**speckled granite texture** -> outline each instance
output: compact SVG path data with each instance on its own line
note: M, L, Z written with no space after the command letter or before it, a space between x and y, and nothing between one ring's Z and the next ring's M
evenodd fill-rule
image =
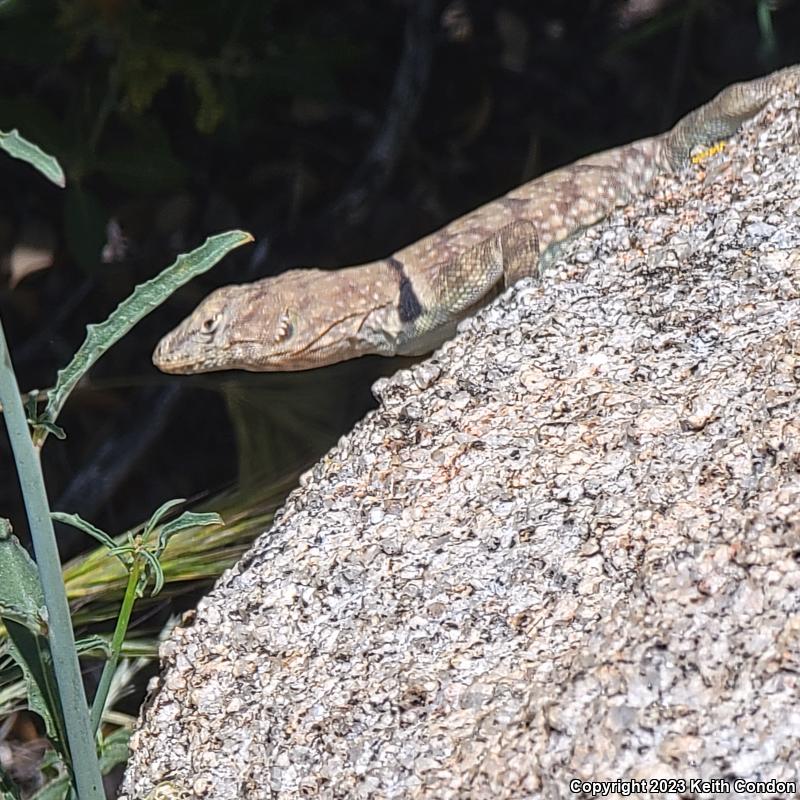
M463 326L462 334L430 360L375 387L383 404L308 473L269 531L201 604L193 627L177 630L163 647L164 679L136 734L124 792L141 799L167 779L176 796L207 798L569 798L572 779L725 778L800 781L800 254L800 157L797 98L782 98L722 153L567 245L539 285L524 281ZM703 795L687 786L683 796L726 796L724 789Z

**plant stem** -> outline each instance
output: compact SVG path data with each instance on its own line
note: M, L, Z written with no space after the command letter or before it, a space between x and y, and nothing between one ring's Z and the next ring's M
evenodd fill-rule
M91 718L91 727L96 735L100 724L109 689L117 666L132 612L142 568L142 562L140 557L134 557L132 566L128 576L128 582L111 643L111 654L104 666L92 705Z
M80 800L104 800L104 792L77 655L69 608L65 593L60 561L38 452L33 446L2 326L0 321L0 399L16 464L47 609L53 662L63 710L75 784Z

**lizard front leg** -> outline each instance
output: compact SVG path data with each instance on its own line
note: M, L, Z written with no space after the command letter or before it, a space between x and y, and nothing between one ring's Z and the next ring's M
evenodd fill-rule
M517 220L504 227L498 234L502 255L504 284L508 287L524 277L539 277L540 244L538 231L535 224L528 220Z
M524 277L538 275L539 253L539 237L536 225L533 221L520 219L510 222L478 244L435 264L427 270L415 272L415 278L407 280L418 300L417 314L402 325L395 336L395 353L407 355L416 355L429 352L454 335L457 323L497 294L502 285L509 286Z
M463 318L467 313L496 294L502 285L508 286L521 278L538 275L539 237L536 225L532 220L516 219L487 236L483 241L427 268L416 275L415 282L424 311L415 322L415 334L424 333L447 322Z

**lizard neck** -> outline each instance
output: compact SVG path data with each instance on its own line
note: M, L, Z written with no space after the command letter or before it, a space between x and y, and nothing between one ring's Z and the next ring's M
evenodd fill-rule
M426 314L413 279L403 262L392 256L352 268L351 290L361 302L364 312L354 333L362 348L362 352L382 355L411 354L406 345L412 340L416 341L418 322ZM429 348L418 352L429 352Z
M372 309L365 316L359 331L359 336L368 347L364 352L382 355L421 355L430 353L454 335L458 322L475 308L471 306L467 311L449 315L443 315L432 298L430 288L424 277L395 255L360 267L362 278L374 301Z

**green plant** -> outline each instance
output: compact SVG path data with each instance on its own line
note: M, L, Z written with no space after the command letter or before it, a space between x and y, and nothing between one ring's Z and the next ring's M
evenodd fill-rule
M159 560L171 536L191 527L222 524L219 514L185 512L176 519L162 524L162 518L182 500L165 502L151 517L140 536L131 536L121 544L77 516L50 513L40 460L41 450L50 432L62 439L65 434L56 422L62 407L82 376L119 339L182 284L213 266L229 251L253 239L243 231L232 231L211 237L195 251L179 256L175 263L153 279L141 285L101 324L88 326L86 339L68 365L58 373L56 385L43 395L48 399L41 414L35 406L40 393L31 392L26 414L0 321L0 397L22 491L36 558L35 563L12 534L9 520L0 519L0 619L7 630L7 652L24 673L29 707L41 716L54 750L48 766L57 776L38 794L42 798L76 797L82 800L103 798L101 767L111 768L124 749L117 739L97 737L110 686L122 649L135 598L141 596L152 579L155 594L163 587L163 571ZM127 571L127 587L111 642L92 637L76 643L53 528L53 518L73 525L99 540ZM14 131L0 134L0 148L30 163L56 184L64 186L64 175L57 161ZM80 674L79 652L89 649L105 651L107 659L90 714ZM9 776L0 773L0 797L6 800L20 796Z

